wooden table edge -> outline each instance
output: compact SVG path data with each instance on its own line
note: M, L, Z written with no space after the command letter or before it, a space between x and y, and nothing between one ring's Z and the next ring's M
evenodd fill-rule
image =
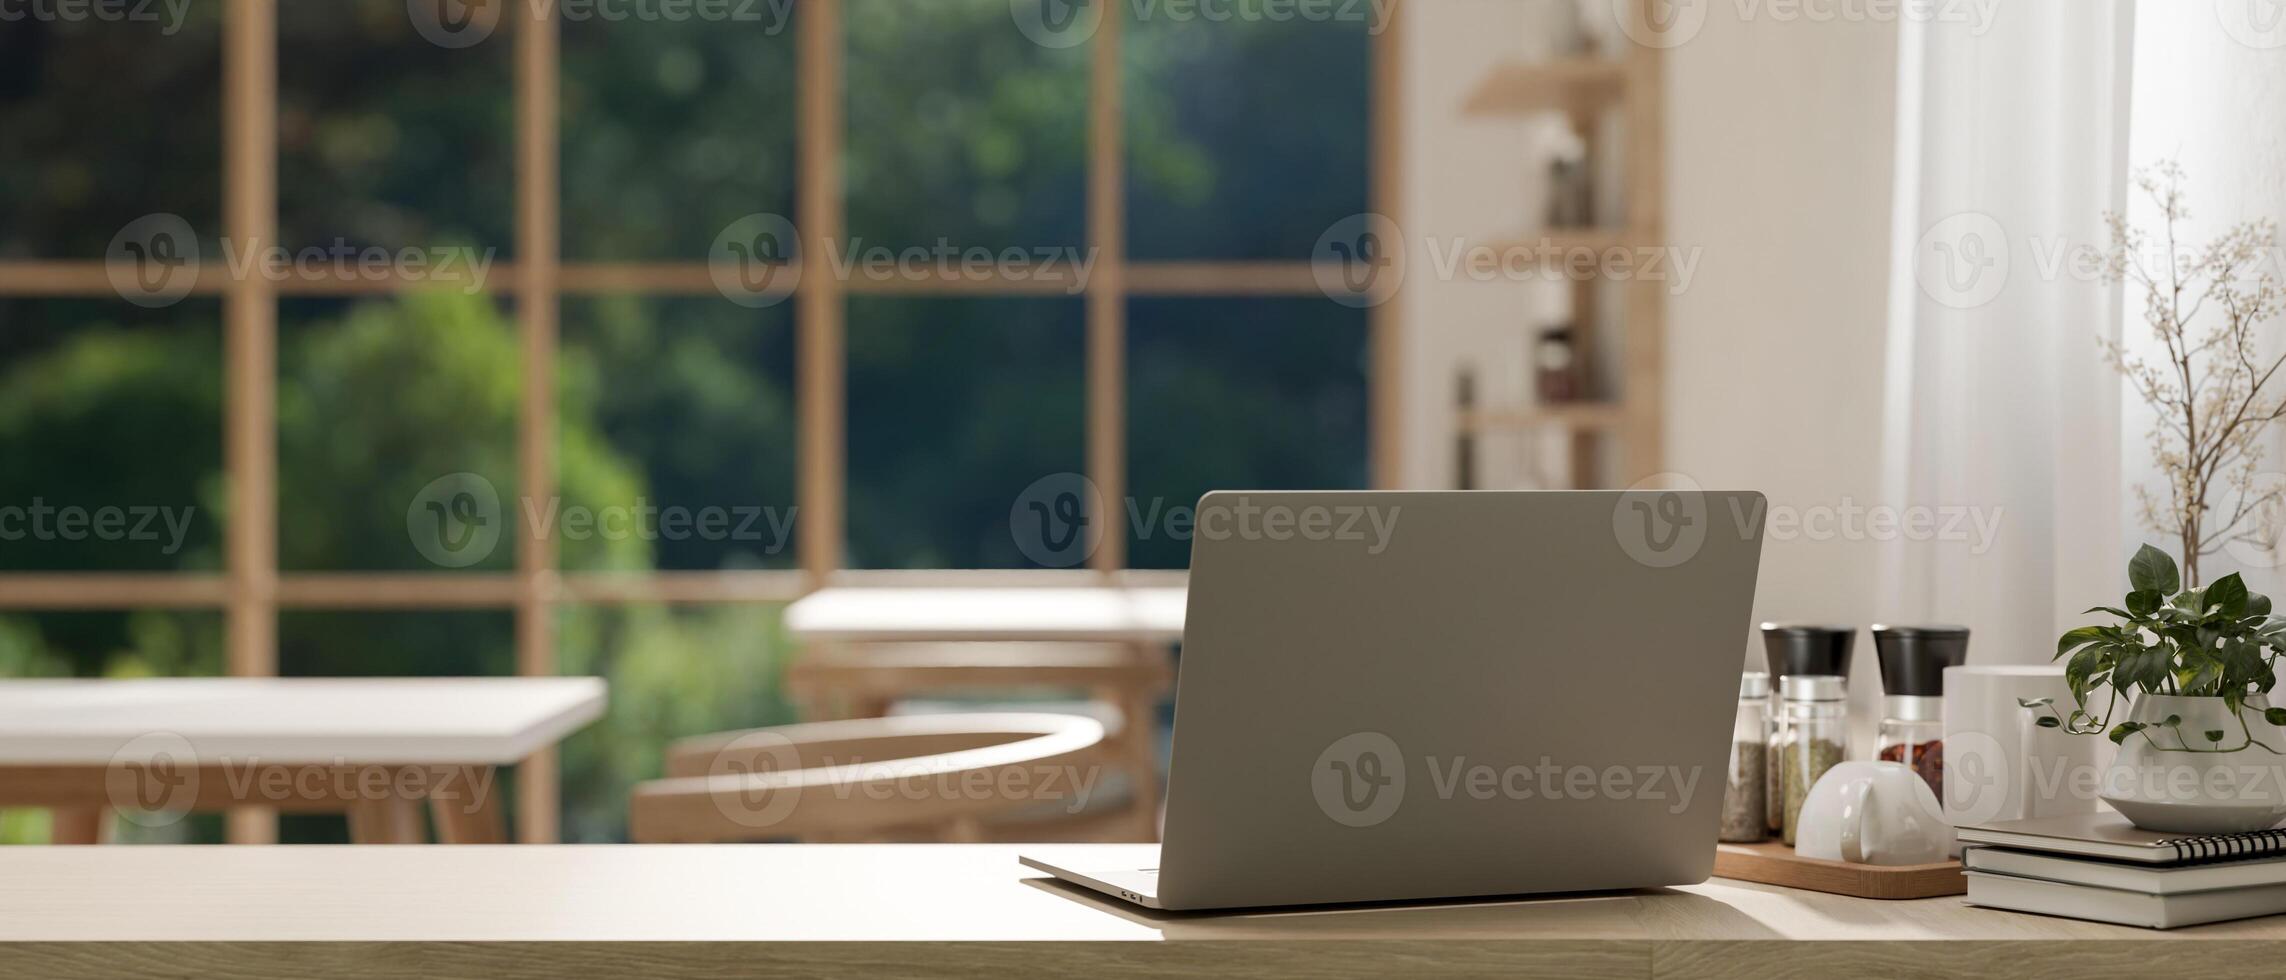
M218 974L243 975L554 978L576 971L677 978L922 975L1003 979L1011 974L1109 977L1306 975L1322 977L1477 977L1484 976L1832 978L1838 971L1874 976L2017 977L2029 975L2081 976L2214 973L2233 977L2286 953L2286 940L2230 939L2173 943L2158 948L2134 940L1699 940L1518 938L1445 940L1204 938L1191 940L971 941L326 941L0 941L0 974L78 980ZM2156 972L2153 954L2164 949L2166 970Z

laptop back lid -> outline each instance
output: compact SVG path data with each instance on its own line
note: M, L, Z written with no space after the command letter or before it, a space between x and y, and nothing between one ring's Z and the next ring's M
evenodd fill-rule
M1207 494L1197 512L1158 890L1168 909L1391 900L1653 886L1700 881L1710 874L1759 555L1764 499L1755 492L1229 492Z

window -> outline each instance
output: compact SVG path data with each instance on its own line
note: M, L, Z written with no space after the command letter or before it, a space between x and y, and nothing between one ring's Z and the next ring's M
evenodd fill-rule
M182 25L25 22L0 42L0 461L0 505L144 506L184 516L166 542L0 541L0 673L601 674L614 685L610 717L516 775L519 837L609 839L622 830L625 784L654 772L669 737L792 720L774 679L788 651L777 609L820 583L884 570L949 582L968 569L1027 569L1045 580L1184 566L1188 545L1148 530L1107 536L1079 569L1044 570L1008 524L1012 503L1039 479L1083 474L1119 512L1131 497L1187 504L1214 485L1366 486L1389 466L1388 309L1354 310L1321 294L1309 262L1322 230L1381 201L1388 176L1370 133L1386 36L1365 22L1171 21L1184 7L1104 3L1085 34L1042 39L1004 0L799 0L786 20L720 21L604 16L604 5L488 0L442 21L395 0L316 8L265 0L194 0ZM233 816L232 839L267 840L278 826L254 814ZM287 837L322 840L339 831L294 821Z

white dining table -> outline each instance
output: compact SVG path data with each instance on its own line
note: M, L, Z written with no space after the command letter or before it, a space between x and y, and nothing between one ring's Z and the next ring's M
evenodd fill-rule
M348 814L354 841L395 844L424 839L419 809L429 806L441 840L472 843L504 840L497 772L552 746L602 715L607 695L601 678L197 678L0 680L0 804L54 809L57 842L99 842L118 815L144 823L178 818L184 812L242 806Z
M1187 590L1179 586L1127 587L848 587L822 589L790 604L784 617L787 630L800 639L854 642L943 641L1039 641L1177 643L1182 639Z

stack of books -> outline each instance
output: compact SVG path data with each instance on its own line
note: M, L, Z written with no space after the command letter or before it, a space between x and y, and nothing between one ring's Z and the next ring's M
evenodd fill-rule
M1960 829L1969 904L2160 929L2286 912L2286 829L2194 838L2142 831L2117 814L2106 813L2002 822Z

